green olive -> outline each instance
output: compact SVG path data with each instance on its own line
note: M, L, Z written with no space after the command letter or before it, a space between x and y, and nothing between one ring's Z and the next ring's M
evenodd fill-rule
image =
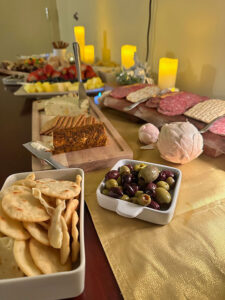
M138 196L138 200L137 201L139 205L146 206L150 204L151 202L151 197L148 195L146 194L142 194Z
M168 191L169 191L170 187L170 186L167 182L163 181L159 181L156 183L157 187L161 187Z
M156 190L156 200L161 204L165 203L169 204L171 201L172 200L171 197L170 193L165 189L161 187L157 187Z
M103 189L102 192L102 194L107 195L108 195L109 191L108 189Z
M134 171L140 171L140 170L145 168L147 165L143 163L139 163L141 164L135 164L134 167Z
M157 167L153 166L149 166L151 165L147 166L143 169L140 170L138 176L139 178L143 178L145 180L145 184L146 183L152 182L158 178L159 174L159 169Z
M128 166L124 165L125 166L121 166L119 169L120 174L125 173L130 173L130 168Z
M107 189L111 189L113 187L117 187L118 185L117 181L114 179L110 179L106 181L105 185Z
M121 177L120 175L117 179L118 186L119 185L121 185Z
M172 189L175 185L175 179L172 177L168 177L166 180L166 181L169 185Z
M138 197L143 194L143 191L139 191L141 190L137 191L135 194L135 197Z
M120 199L127 201L130 201L130 199L128 195L124 194L123 195Z
M136 197L131 197L130 200L132 202L135 204L138 204L138 198Z

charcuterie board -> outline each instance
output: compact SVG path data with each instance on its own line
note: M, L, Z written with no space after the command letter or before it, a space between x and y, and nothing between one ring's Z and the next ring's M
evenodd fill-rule
M202 122L186 116L182 114L181 115L173 116L165 115L158 112L156 108L150 108L143 103L139 105L133 109L125 112L124 108L130 105L130 102L123 99L119 99L109 96L107 96L103 101L104 106L112 108L122 112L136 117L144 121L152 123L160 129L164 124L172 122L183 122L188 121L195 125L198 129L202 129L206 124ZM204 143L204 153L209 156L213 157L217 157L221 155L225 154L225 137L208 131L203 133Z
M76 151L64 153L53 155L54 159L66 167L77 167L81 168L85 171L92 171L98 169L111 167L116 162L120 159L127 158L133 158L133 153L131 149L110 122L104 115L96 105L90 100L90 114L94 116L97 119L104 123L108 139L107 145L103 147L99 147ZM50 117L45 115L44 110L44 100L33 101L32 114L32 141L38 141L45 142L49 141L49 136L40 135L40 130L42 126ZM52 168L36 158L32 156L32 170L34 171L47 169Z

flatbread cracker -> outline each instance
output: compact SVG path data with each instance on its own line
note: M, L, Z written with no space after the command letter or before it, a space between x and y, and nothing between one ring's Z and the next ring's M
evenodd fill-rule
M69 229L71 227L72 217L74 211L77 210L77 209L79 205L79 201L76 199L70 199L68 202L64 216L66 223Z
M23 222L24 227L25 227L32 237L34 238L41 243L47 246L51 245L50 244L48 237L48 233L47 232L40 224L32 222Z
M11 218L3 211L2 206L0 201L0 232L2 232L4 234L17 240L25 240L29 238L30 236L30 234L24 229L23 224L19 221L15 220Z
M14 190L16 191L11 191L4 195L2 201L2 207L4 211L8 216L12 218L20 221L31 222L38 222L45 221L49 219L49 215L47 213L45 209L41 204L39 200L34 197L33 196L31 192L32 191L22 190Z
M31 239L29 244L30 248L31 255L35 263L41 271L45 274L49 274L58 272L69 271L72 269L72 268L70 257L65 264L61 264L60 261L60 250L49 247L44 245L40 243L34 239Z
M215 99L211 99L199 103L194 106L184 113L184 115L198 120L202 121L206 123L209 123L218 117L223 116L225 113L225 100Z
M62 228L63 238L62 243L62 247L60 249L60 260L61 264L65 264L69 256L70 252L70 234L69 234L67 226L64 218L62 216L61 218Z
M53 214L54 210L54 208L48 204L48 202L43 198L40 190L36 188L33 188L32 190L32 194L35 198L39 200L41 204L45 209L49 216L51 216Z
M77 261L80 249L80 245L78 239L79 233L77 227L76 228L77 222L77 214L75 211L72 216L72 227L71 234L72 232L73 241L71 246L72 250L72 262L76 262Z
M30 253L29 246L29 241L15 241L13 251L15 259L18 265L23 272L28 276L32 276L41 275L42 273L36 265L35 265Z
M79 184L78 186L75 182L69 181L59 181L52 179L47 179L43 180L41 179L36 181L36 188L40 189L41 193L48 196L57 198L62 199L70 199L75 197L79 195L81 190Z
M55 248L60 249L62 245L63 236L61 218L62 212L65 208L66 207L65 202L65 200L57 206L54 211L51 217L51 221L50 226L48 230L48 236L50 244L53 248Z
M12 238L8 237L1 237L0 240L0 279L4 279L22 277L25 275L23 273L19 268L14 257L13 251L13 247L14 241Z
M147 86L147 87L140 89L134 92L129 93L126 98L129 101L134 103L139 101L145 98L147 98L147 99L158 95L160 92L160 88L157 86Z

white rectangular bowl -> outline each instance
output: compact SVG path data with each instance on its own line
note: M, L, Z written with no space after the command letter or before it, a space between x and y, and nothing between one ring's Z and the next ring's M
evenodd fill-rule
M172 220L177 202L178 194L179 192L182 175L181 171L179 169L171 167L164 165L157 164L141 161L126 159L122 159L117 162L112 168L111 170L117 170L121 166L128 164L133 165L139 163L144 163L148 165L156 166L160 170L169 170L175 173L176 177L176 183L175 187L171 192L172 200L170 206L167 210L156 210L148 207L142 206L129 202L115 198L107 196L101 193L101 191L105 184L103 179L97 189L97 200L99 205L104 208L113 211L122 216L130 218L137 218L149 222L162 225L168 224Z
M84 236L84 173L82 169L77 168L63 169L34 172L37 179L49 177L58 180L68 180L75 181L75 176L79 174L82 178L82 186L80 200L80 209L79 216L80 214L79 225L80 247L80 259L78 264L77 262L72 271L55 273L47 275L42 275L31 277L24 277L12 279L0 279L0 300L26 300L30 299L35 300L54 300L74 297L79 295L84 291L85 277L85 259ZM3 185L2 190L6 188L12 184L17 180L25 178L30 172L20 173L14 174L8 177Z

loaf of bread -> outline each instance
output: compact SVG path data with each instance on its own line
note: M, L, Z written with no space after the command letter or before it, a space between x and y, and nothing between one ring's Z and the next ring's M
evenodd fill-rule
M69 128L57 128L53 130L53 146L54 148L53 153L55 154L80 150L96 147L106 146L107 141L107 137L105 128L103 123L98 121L92 116L87 117L84 115L80 115L73 123L73 127Z

